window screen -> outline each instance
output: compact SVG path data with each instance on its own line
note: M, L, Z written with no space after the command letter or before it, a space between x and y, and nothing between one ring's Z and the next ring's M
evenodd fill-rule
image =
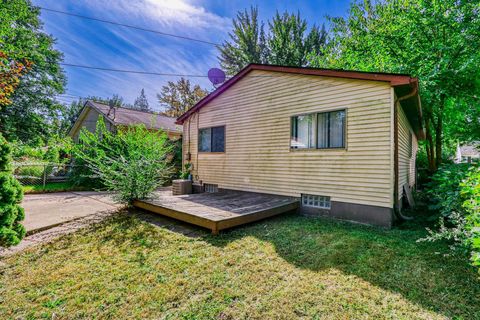
M202 152L207 152L211 151L211 128L206 128L204 129L200 129L199 132L199 145L198 150Z
M315 148L315 140L314 142L315 134L315 118L313 114L303 115L297 116L292 118L292 131L291 146L294 148Z
M318 128L317 129L317 137L318 143L317 148L343 148L345 145L345 110L338 111L321 113L317 115Z
M291 140L291 148L299 149L304 148L317 148L321 149L330 148L345 148L345 110L329 112L317 113L292 117Z
M226 127L223 126L219 127L215 127L211 129L212 133L212 152L224 152L225 142L225 128Z

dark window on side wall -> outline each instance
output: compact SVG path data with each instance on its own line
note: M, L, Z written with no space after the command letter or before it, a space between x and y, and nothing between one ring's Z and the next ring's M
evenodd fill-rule
M198 152L224 152L225 148L225 126L218 126L220 127L215 127L199 129L198 148Z

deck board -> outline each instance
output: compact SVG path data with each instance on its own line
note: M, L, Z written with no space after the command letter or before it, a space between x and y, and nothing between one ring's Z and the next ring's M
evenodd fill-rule
M164 215L180 220L210 229L215 233L221 230L266 218L275 215L294 210L298 208L299 202L296 198L275 195L258 193L228 190L215 193L207 193L173 196L170 188L165 188L156 192L148 199L135 201L134 206Z

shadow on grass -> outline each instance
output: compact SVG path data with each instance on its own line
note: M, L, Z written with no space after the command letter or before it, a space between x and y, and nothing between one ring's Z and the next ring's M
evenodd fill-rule
M480 319L480 285L479 274L469 265L466 256L445 256L449 253L447 243L418 243L416 240L424 236L425 232L423 227L404 229L399 228L388 230L319 218L309 218L292 214L282 216L252 224L225 232L216 237L208 235L203 236L203 239L213 245L222 247L235 240L250 236L272 243L280 257L297 267L317 271L331 268L359 277L368 282L383 289L400 294L407 299L425 308L450 317L458 317L462 319Z
M451 255L446 242L429 243L416 241L426 235L424 221L417 224L410 222L390 230L321 218L310 218L294 214L286 214L226 231L222 231L219 236L212 236L209 231L168 218L143 213L137 216L142 220L152 223L183 235L192 235L214 246L222 248L231 243L246 237L252 237L272 244L279 256L289 263L299 268L315 271L335 269L345 274L356 276L382 289L402 295L406 299L422 307L450 318L461 319L480 319L480 274L469 265L467 256ZM127 223L124 228L130 228ZM139 217L145 215L150 218Z

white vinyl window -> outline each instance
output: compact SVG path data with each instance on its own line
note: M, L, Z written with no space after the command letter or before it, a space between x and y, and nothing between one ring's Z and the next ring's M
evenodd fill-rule
M307 148L315 148L316 143L315 140L315 124L316 122L314 114L310 114L306 115L302 115L298 116L292 118L292 130L291 147L300 149Z
M330 112L314 113L305 115L301 115L292 117L291 126L291 148L296 149L313 149L315 148L320 149L341 148L345 147L345 125L346 110L339 110Z
M331 204L330 197L317 195L302 194L301 198L303 206L310 207L325 209L329 209L331 208Z

